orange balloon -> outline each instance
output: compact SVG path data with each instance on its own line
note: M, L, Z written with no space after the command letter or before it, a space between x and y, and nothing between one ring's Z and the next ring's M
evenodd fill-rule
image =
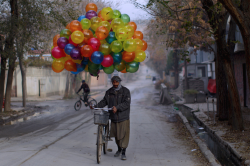
M109 33L108 29L106 27L102 26L101 26L97 28L95 33L97 37L99 40L103 40L108 37Z
M57 41L60 37L60 34L58 34L54 36L53 41L53 46L56 47L57 45Z
M70 30L73 34L74 31L82 31L82 27L80 22L76 20L73 20L70 24Z
M94 52L92 47L89 45L84 45L81 49L81 53L82 57L91 57L92 53Z
M66 70L76 72L77 70L76 63L75 63L71 60L67 60L64 65L64 66Z
M88 66L87 64L84 70L86 72L88 72Z
M102 21L104 21L103 17L101 15L101 11L99 11L98 15L99 19L100 17Z
M70 31L70 23L68 23L66 27L66 29L69 29Z
M90 10L95 10L93 11L97 12L97 8L96 4L92 3L88 3L85 8L86 12L88 12Z
M143 46L141 50L145 51L147 48L147 42L143 40L142 39L143 45Z
M122 73L127 73L126 68L125 69L120 72Z
M143 38L143 33L140 31L135 31L134 34L133 38L134 36L134 38L138 38L142 40Z
M122 54L122 60L124 60L126 62L132 62L135 58L135 53L134 52L130 52L124 51Z
M52 65L52 70L57 73L59 73L63 71L64 69L59 70L55 69Z
M87 30L83 30L84 37L84 41L82 42L87 43L89 39L93 37L93 34L91 30L85 29Z
M136 23L134 22L130 22L127 24L131 26L135 29L133 30L136 31L137 27Z

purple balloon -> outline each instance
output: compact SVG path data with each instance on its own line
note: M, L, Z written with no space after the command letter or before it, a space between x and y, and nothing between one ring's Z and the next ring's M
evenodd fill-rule
M86 18L90 20L91 18L97 16L97 13L95 11L91 10L90 10L86 13L85 17L86 15Z
M82 60L81 54L79 49L77 48L76 48L72 49L72 51L70 53L71 58L75 60Z
M60 37L57 41L57 44L59 48L64 49L65 47L69 42L69 40L68 39L64 37Z

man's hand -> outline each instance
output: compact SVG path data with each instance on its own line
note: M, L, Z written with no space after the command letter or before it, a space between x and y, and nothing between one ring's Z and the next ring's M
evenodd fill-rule
M117 109L114 105L113 108L112 107L113 110L114 115L117 111Z

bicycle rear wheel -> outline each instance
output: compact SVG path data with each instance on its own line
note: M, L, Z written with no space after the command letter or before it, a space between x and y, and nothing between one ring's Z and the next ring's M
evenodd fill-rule
M103 144L103 151L105 155L107 153L107 149L109 137L109 121L105 128L104 134L105 138L105 140Z
M79 100L75 103L74 108L77 112L78 111L80 110L82 104L80 100Z
M97 105L97 101L95 99L91 98L89 98L88 103L89 107L92 106L96 106Z
M102 142L102 130L103 126L102 125L98 125L97 140L97 152L96 150L97 162L99 165L101 158Z

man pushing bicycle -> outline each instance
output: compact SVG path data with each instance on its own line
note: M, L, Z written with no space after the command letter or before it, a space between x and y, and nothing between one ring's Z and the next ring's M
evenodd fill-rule
M102 108L108 105L108 108L112 108L112 110L108 112L110 113L111 125L110 137L115 137L115 140L118 147L118 151L114 155L115 157L119 157L122 152L121 158L122 160L126 160L126 156L125 154L127 146L128 148L130 129L130 108L131 98L129 89L121 85L121 81L120 77L116 76L113 76L111 80L113 87L106 91L106 93L103 99L98 103L96 107L98 108Z

